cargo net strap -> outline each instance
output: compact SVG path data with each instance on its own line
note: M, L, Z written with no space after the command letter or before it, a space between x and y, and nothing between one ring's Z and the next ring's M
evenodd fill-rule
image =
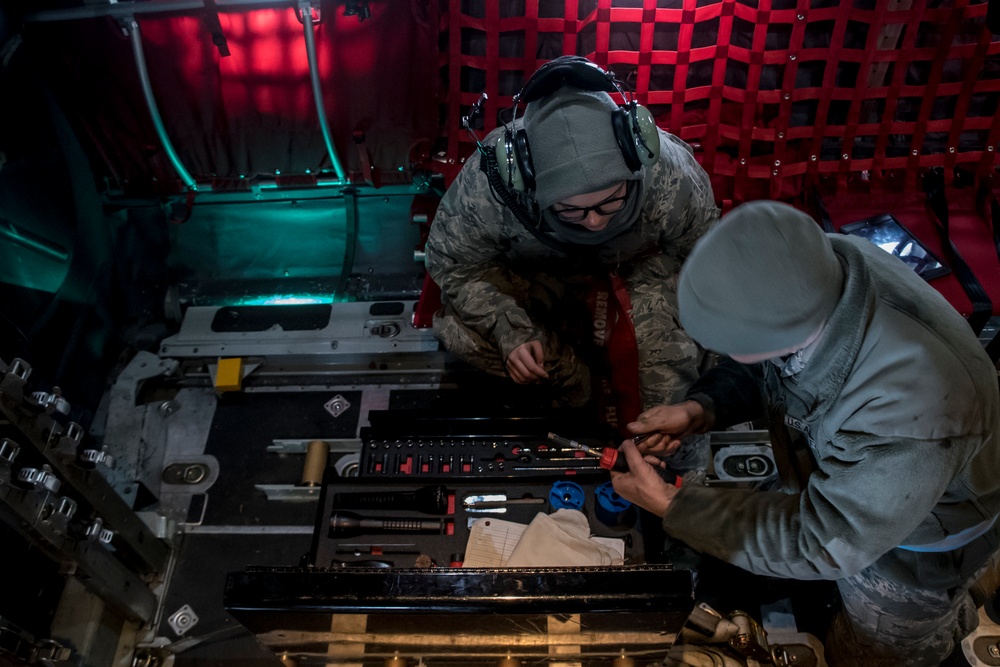
M962 0L803 0L666 0L596 0L525 0L521 3L450 0L442 21L444 130L448 138L445 173L452 177L475 146L459 128L461 118L486 91L484 134L498 124L497 113L511 106L512 97L540 64L561 55L580 54L615 72L653 113L659 125L690 143L712 180L717 199L724 204L759 198L787 199L826 182L826 191L919 191L918 176L928 168L942 167L948 179L963 171L981 178L995 172L1000 131L1000 41L986 28L987 3Z

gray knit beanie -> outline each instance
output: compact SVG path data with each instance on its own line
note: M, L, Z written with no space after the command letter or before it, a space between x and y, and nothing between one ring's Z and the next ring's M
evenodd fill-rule
M609 95L602 91L587 91L564 85L550 95L528 103L523 116L523 123L530 149L536 184L534 197L541 210L569 197L602 190L622 181L640 177L628 168L615 138L612 123L612 112L618 108Z
M738 206L725 216L698 241L682 267L678 289L678 301L681 324L692 337L706 348L728 355L756 355L788 349L805 343L835 309L842 292L844 272L827 236L809 216L788 205L772 201L755 201Z

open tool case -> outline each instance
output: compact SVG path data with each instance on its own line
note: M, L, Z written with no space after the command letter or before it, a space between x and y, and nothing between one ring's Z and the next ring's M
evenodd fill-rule
M595 435L587 425L544 418L495 418L438 419L431 415L402 415L371 412L370 427L362 428L362 447L355 477L339 477L331 466L327 471L317 512L317 524L308 565L298 568L252 568L228 575L226 608L260 637L291 641L287 627L303 628L301 619L290 623L289 615L313 615L315 627L328 629L339 615L365 615L369 635L383 614L398 616L385 627L425 623L431 627L409 629L416 634L457 627L452 614L484 614L490 621L480 627L487 635L509 618L537 618L528 625L551 622L549 615L581 614L592 619L583 625L595 628L596 618L614 634L644 624L656 642L662 642L662 628L681 623L693 607L693 572L670 561L658 519L614 497L608 498L610 474L599 467L597 458L558 446L547 437L550 431L599 449L614 442ZM540 512L551 513L562 507L578 507L588 517L592 535L624 540L623 566L545 567L465 567L472 520L528 524ZM310 641L329 642L329 631L300 635L301 643L288 649L308 653ZM629 612L639 611L647 615L641 624Z
M474 522L485 521L478 529L496 528L507 524L528 525L538 513L552 513L560 509L580 510L587 516L593 536L622 540L625 565L645 565L661 561L662 533L656 520L613 493L608 472L600 468L598 457L556 442L549 434L569 437L596 452L611 444L610 435L587 427L549 418L437 418L429 414L370 413L371 426L362 430L362 445L356 479L327 474L321 498L311 560L316 567L333 569L452 568L464 566L468 548L480 548L469 540ZM472 565L502 566L500 554L468 553ZM498 546L513 547L517 535L497 535ZM654 537L648 545L642 536L648 533Z

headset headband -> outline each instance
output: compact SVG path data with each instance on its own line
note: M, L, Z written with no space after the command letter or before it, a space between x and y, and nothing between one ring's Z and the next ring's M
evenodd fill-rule
M544 64L535 71L522 88L513 98L509 122L513 123L517 116L517 110L521 103L527 104L552 94L565 85L583 90L619 93L628 108L634 107L634 100L631 93L626 94L615 74L602 68L583 56L562 56Z
M610 93L617 92L625 96L614 74L603 69L586 58L579 56L564 56L544 64L533 74L514 98L515 107L520 102L528 103L549 95L565 85L585 90L602 91Z

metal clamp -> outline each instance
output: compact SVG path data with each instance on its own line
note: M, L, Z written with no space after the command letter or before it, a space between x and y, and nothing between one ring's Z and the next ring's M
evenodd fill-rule
M46 505L45 512L42 518L42 523L47 526L55 534L61 534L66 533L69 527L69 523L77 510L77 503L70 498L64 496L59 498L54 502Z
M72 519L76 512L78 507L77 503L73 499L63 496L65 497L60 497L54 509L54 513L64 516L67 520Z
M20 446L13 441L7 438L3 438L0 442L0 464L12 464L20 451Z
M99 463L103 464L110 468L112 468L114 464L114 458L104 450L85 449L80 452L80 460L85 463L95 465Z
M71 406L69 402L61 395L60 391L56 386L51 393L41 391L33 392L31 395L32 400L40 407L50 414L56 414L66 416L69 414Z
M104 527L103 522L100 518L96 518L86 529L85 536L87 540L99 542L105 544L110 544L114 536L113 531Z
M8 367L5 374L16 377L25 382L32 372L31 365L19 358L15 358Z
M77 422L68 422L65 433L63 437L69 438L71 440L78 442L82 440L84 434L84 430Z
M61 486L61 482L46 465L42 469L30 468L29 467L23 468L18 472L17 481L36 489L42 488L53 493L57 493Z

